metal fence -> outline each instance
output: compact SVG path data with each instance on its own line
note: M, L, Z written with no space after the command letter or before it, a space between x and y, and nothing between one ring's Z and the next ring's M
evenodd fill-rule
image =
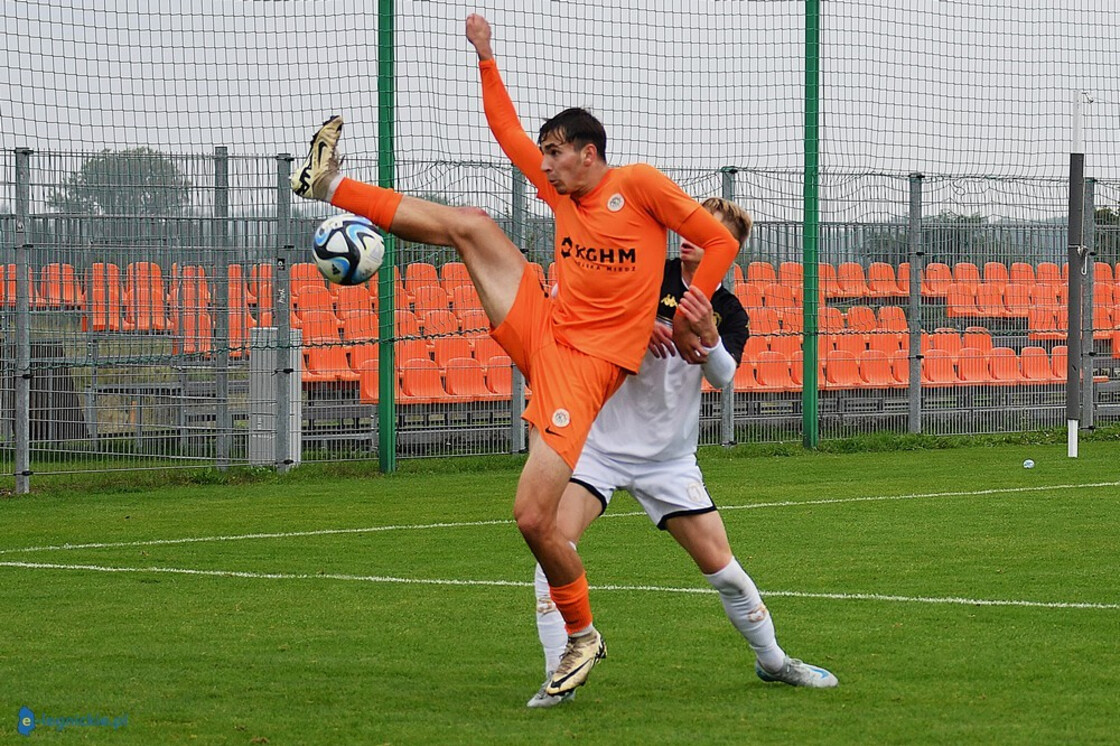
M21 490L35 474L262 464L284 467L304 461L378 458L385 442L401 457L437 457L522 451L524 384L491 338L476 295L451 249L397 244L392 337L381 334L379 288L328 286L308 262L307 239L326 211L293 205L287 185L290 157L230 159L220 147L212 156L172 158L150 153L130 156L112 180L77 179L99 155L6 152L5 199L12 212L0 215L0 463ZM820 238L817 409L823 438L875 431L963 434L1028 430L1062 425L1066 368L1065 226L1062 184L885 177L834 178L824 186L836 219L824 221ZM805 283L801 223L765 219L765 193L780 194L790 176L726 171L672 174L696 196L716 193L763 205L754 233L727 283L751 314L752 336L733 387L704 395L702 440L705 444L798 439L804 420ZM1083 425L1116 419L1120 409L1119 225L1091 219L1097 194L1115 203L1116 184L1090 184L1083 368ZM548 278L553 227L510 168L484 164L413 164L430 181L414 191L453 204L482 203ZM380 401L381 376L396 393L392 403ZM391 346L393 370L380 368ZM388 422L396 437L382 438Z

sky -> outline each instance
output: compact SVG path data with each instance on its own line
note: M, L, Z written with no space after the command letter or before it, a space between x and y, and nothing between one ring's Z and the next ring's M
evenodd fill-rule
M804 64L804 3L792 0L488 0L471 4L435 0L396 0L397 84L396 149L401 186L413 190L504 193L510 186L500 170L455 164L505 164L482 119L475 55L462 34L465 15L478 10L493 22L498 63L528 132L567 105L587 106L607 124L610 162L650 161L701 192L719 189L719 167L737 167L761 217L780 219L798 209L803 158ZM1120 19L1113 0L821 0L821 156L826 216L860 220L867 202L906 205L906 174L921 172L947 203L976 201L1058 202L1067 170L1076 100L1080 100L1089 176L1120 180L1120 159L1113 153L1120 129ZM300 152L313 129L335 111L348 118L345 147L360 175L373 179L377 148L377 3L372 0L0 0L4 42L0 57L0 148L64 154L145 146L168 153L203 157L221 144L237 159ZM264 164L237 178L266 183L273 175ZM990 177L985 187L953 186L950 177ZM1037 181L1018 191L989 186L1001 179Z

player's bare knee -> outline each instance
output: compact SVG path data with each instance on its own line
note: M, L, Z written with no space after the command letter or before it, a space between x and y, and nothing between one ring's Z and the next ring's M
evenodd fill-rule
M556 530L555 517L550 515L538 505L526 503L515 505L514 518L519 530L525 538L535 545L542 542Z

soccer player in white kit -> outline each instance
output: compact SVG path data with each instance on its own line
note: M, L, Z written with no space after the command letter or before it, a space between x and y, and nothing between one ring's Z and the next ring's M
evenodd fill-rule
M639 373L628 378L599 413L560 503L559 520L561 530L574 546L589 525L605 511L615 490L627 489L661 530L667 530L692 558L719 595L728 618L748 642L756 657L755 670L760 679L816 688L836 687L838 678L825 669L788 657L777 642L773 622L752 579L734 558L721 517L705 487L697 459L702 376L719 389L732 381L748 334L748 316L735 296L720 286L709 301L702 294L686 290L704 251L682 240L680 259L667 261L658 309L659 322L670 320L678 308L707 331L700 336L708 355L701 365L688 364L674 354L669 325L657 323ZM545 655L546 685L568 640L564 624L549 595L547 582L538 564L535 575L537 627ZM703 203L742 244L753 225L749 214L734 202L712 197ZM526 704L532 708L556 706L573 698L575 691L549 696L543 686Z

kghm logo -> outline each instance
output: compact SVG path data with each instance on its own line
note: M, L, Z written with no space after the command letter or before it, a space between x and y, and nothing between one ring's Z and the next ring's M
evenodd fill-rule
M568 236L561 240L561 257L565 259L574 257L577 261L587 264L610 265L617 267L621 265L634 265L636 261L636 248L632 247L626 248L622 247L614 248L592 247L586 246L576 243Z
M17 718L17 733L28 737L38 727L56 730L60 732L68 728L79 727L92 727L111 728L115 730L127 725L128 715L112 717L100 715L87 714L79 716L60 717L49 715L37 715L28 707L24 706L20 708Z

